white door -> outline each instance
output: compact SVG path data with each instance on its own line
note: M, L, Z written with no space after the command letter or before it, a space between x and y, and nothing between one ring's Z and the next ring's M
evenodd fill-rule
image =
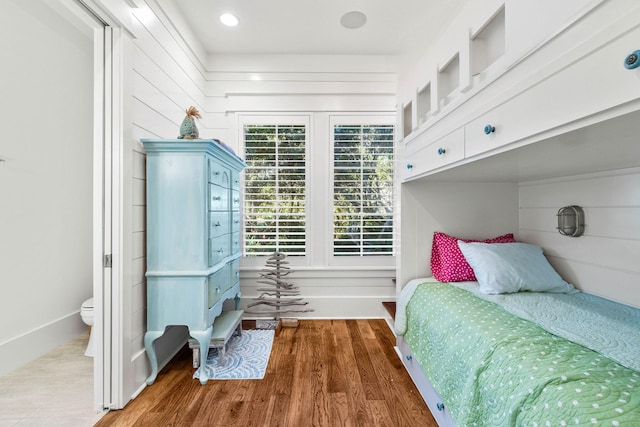
M93 172L93 286L94 308L94 341L96 346L94 360L94 407L99 410L122 407L121 398L116 391L120 389L120 378L118 374L119 328L118 317L113 310L118 310L118 305L113 303L118 287L119 256L113 249L118 247L120 229L118 220L114 220L113 212L119 209L119 197L120 155L118 111L120 101L117 96L119 85L119 74L113 71L118 69L119 30L110 26L108 20L99 7L90 0L59 0L76 18L78 25L86 25L93 34L94 77L93 106L93 143L94 147Z

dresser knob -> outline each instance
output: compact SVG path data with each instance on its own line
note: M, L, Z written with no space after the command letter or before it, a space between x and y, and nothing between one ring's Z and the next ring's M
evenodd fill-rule
M214 226L216 227L220 227L221 225L221 224L219 221L215 223Z
M225 250L221 248L216 252L221 253L225 252L223 251Z
M406 354L406 358L409 362L410 361L412 360L412 355L408 354L407 356Z
M491 125L486 125L484 128L484 132L487 136L488 135L495 132L495 127Z
M437 153L439 154L437 155L441 155L445 154L446 150L443 148L438 148Z
M221 197L219 196L215 196L211 198L215 201L220 201L221 199Z
M413 167L413 165L412 164L408 164L406 165L407 169L412 169Z
M624 64L625 68L630 69L634 69L640 66L640 50L636 50L628 55L625 59Z
M443 411L445 407L445 406L442 402L438 402L436 406L439 411Z

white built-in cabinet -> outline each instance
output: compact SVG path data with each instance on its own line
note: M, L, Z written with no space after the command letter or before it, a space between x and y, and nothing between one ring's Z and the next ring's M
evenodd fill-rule
M636 0L504 0L500 1L486 0L467 5L440 41L411 69L400 75L398 101L399 140L397 174L400 178L400 233L397 270L398 292L411 279L428 275L429 253L433 231L438 230L472 238L495 235L519 229L518 185L522 182L546 182L555 178L640 168L640 145L636 136L640 114L640 67L628 69L625 63L630 54L640 50L640 3ZM441 427L455 425L446 406L425 376L402 337L398 337L397 350L405 366ZM634 283L621 283L620 290ZM612 292L613 299L621 293Z
M623 66L625 58L640 47L640 4L631 0L587 1L572 0L565 2L547 2L520 1L484 2L484 10L469 10L462 16L452 28L416 69L412 77L401 81L399 115L402 127L399 173L404 182L416 179L544 139L554 134L597 122L638 108L632 104L640 98L640 69L628 69Z

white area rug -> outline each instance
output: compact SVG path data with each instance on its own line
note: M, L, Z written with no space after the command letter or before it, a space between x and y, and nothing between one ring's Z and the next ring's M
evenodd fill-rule
M217 349L210 349L204 369L209 379L263 379L269 359L274 337L274 330L243 330L241 336L233 335L227 344L224 366L219 364L219 357ZM194 378L199 378L199 369L194 374Z

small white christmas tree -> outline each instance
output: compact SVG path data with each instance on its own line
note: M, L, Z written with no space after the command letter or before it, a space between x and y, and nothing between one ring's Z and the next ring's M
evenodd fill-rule
M265 268L259 273L261 278L258 282L269 286L256 289L261 294L247 305L247 313L273 316L276 320L280 320L282 314L310 312L315 310L304 307L309 303L298 297L300 293L299 289L296 285L284 279L291 273L291 269L284 264L289 264L286 260L287 255L279 252L275 252L267 259ZM259 309L251 309L255 307Z

